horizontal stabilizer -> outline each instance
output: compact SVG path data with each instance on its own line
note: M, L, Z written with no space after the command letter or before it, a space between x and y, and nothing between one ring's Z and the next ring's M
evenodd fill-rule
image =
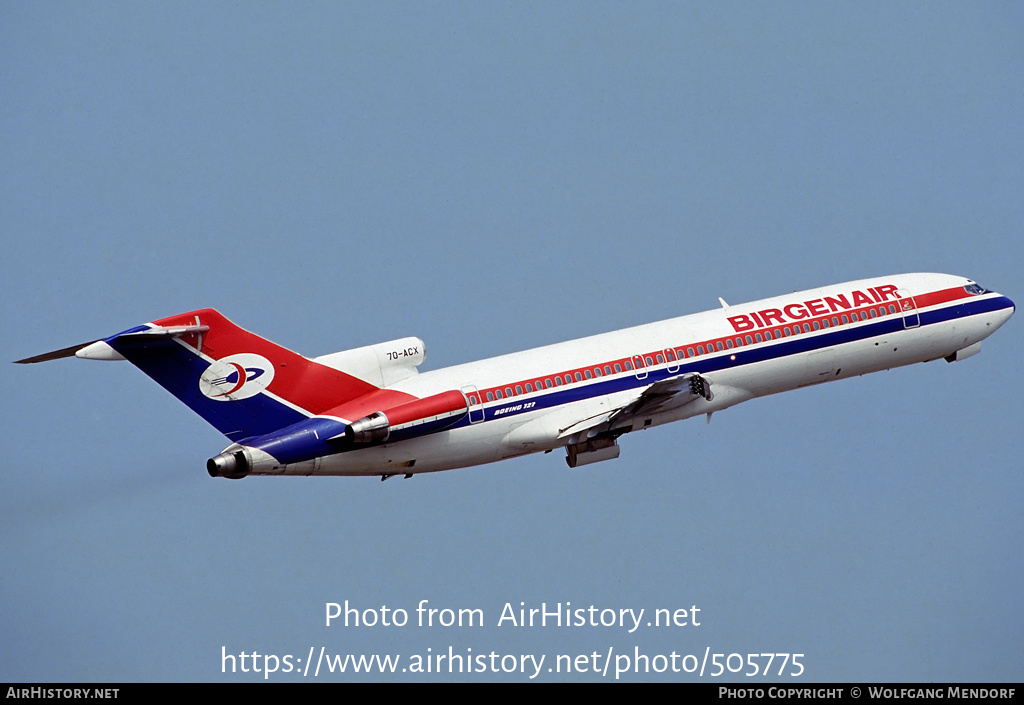
M16 364L29 364L42 362L69 357L75 356L78 351L101 341L91 341L54 351L15 361Z
M187 326L157 326L144 330L121 334L115 337L127 339L132 338L142 339L152 336L165 336L176 337L189 334L202 333L209 330L209 326L205 325L191 325Z
M126 332L108 338L87 342L16 361L16 364L29 364L76 356L86 359L123 360L124 358L111 349L106 343L117 338L141 340L152 337L176 337L188 334L203 333L209 330L209 326L203 325L161 327L157 326L140 331Z

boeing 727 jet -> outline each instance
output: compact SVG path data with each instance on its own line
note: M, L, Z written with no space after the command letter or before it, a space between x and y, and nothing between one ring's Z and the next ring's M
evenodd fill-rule
M419 372L426 351L420 338L406 338L309 359L242 329L213 309L193 311L134 327L110 337L18 361L32 363L72 356L95 360L128 360L224 434L233 443L206 463L209 475L236 479L252 475L371 475L383 478L464 467L565 447L568 466L574 467L619 457L618 439L626 433L716 411L762 396L929 360L958 361L979 352L981 342L1007 321L1016 308L1010 299L963 278L944 274L901 274L825 287L718 309L437 370Z

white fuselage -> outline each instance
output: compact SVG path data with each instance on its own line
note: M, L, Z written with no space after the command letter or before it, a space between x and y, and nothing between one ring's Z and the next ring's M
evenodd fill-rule
M713 400L703 399L648 415L640 414L628 420L631 431L721 410L750 399L809 385L940 358L970 349L1001 326L1014 311L1012 302L996 293L984 291L963 277L938 274L905 274L846 283L704 312L414 375L389 387L422 398L448 389L462 390L470 401L469 417L456 427L417 438L334 454L274 469L270 474L369 475L428 472L475 465L567 445L576 440L563 434L573 425L629 404L654 381L696 371L713 384Z

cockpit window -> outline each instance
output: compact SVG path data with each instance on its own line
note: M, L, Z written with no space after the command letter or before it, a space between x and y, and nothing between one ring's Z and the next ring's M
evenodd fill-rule
M963 287L967 292L971 294L978 295L988 293L988 290L973 282Z

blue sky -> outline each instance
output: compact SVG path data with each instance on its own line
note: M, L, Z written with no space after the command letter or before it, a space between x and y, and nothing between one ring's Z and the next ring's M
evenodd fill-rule
M0 359L14 360L208 305L245 327L309 356L416 334L427 342L426 370L715 307L835 282L904 271L956 272L1020 300L1024 178L1024 10L1015 3L303 3L2 3L0 7L0 324ZM128 365L74 361L0 368L0 523L0 681L260 680L263 674L222 673L220 654L395 653L571 654L804 653L805 681L1020 681L1024 628L1022 530L1020 324L1013 318L976 356L960 364L929 363L750 402L715 416L630 435L618 460L570 471L557 453L405 480L326 478L211 480L203 464L227 443L214 430ZM671 628L517 628L496 625L505 603L622 609L701 608L702 625ZM325 603L347 601L362 608L479 608L487 617L483 628L324 627ZM397 674L394 680L529 680L524 674ZM599 674L543 672L537 680L611 680ZM648 672L624 680L687 680L695 675Z

